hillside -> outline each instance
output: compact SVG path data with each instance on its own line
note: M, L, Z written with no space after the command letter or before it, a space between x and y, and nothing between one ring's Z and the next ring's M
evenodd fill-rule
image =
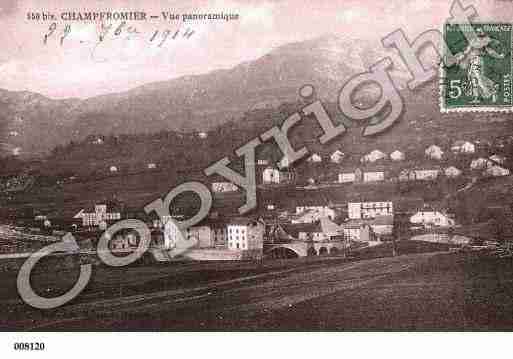
M344 79L364 69L363 58L366 62L378 58L379 46L368 43L355 41L333 36L326 36L321 38L279 47L257 60L241 64L230 69L214 71L205 75L190 76L149 84L121 93L100 96L83 100L76 99L52 100L36 93L0 91L0 143L8 150L19 147L24 155L44 154L59 144L82 140L90 134L113 134L150 133L162 130L186 131L211 129L234 118L240 118L247 110L274 107L284 102L296 100L298 88L306 83L314 84L321 98L334 100Z

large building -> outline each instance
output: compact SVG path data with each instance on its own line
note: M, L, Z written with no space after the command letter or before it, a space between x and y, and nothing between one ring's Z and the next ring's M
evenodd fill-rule
M385 177L385 172L381 170L372 170L370 171L364 171L363 174L363 182L375 182L384 181Z
M117 205L97 204L94 207L94 211L87 211L83 209L76 214L73 218L78 219L82 219L82 227L89 227L104 226L106 223L116 221L121 219L121 211Z
M264 224L259 221L246 218L233 218L227 225L227 236L228 250L237 251L246 251L252 258L261 258L263 253L263 244L265 228Z
M419 211L410 217L410 222L414 224L420 224L427 227L432 226L441 227L452 226L455 224L454 220L444 213L437 211L433 209L424 209Z
M391 201L377 202L348 202L348 217L351 219L366 219L375 218L379 216L393 216L393 204Z
M338 183L352 183L356 181L356 176L354 172L344 172L338 174Z

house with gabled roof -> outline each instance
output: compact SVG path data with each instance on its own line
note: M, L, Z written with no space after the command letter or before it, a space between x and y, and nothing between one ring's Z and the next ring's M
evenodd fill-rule
M462 171L457 168L453 166L449 166L451 167L447 167L444 171L445 176L449 178L454 178L459 177L462 173Z
M421 224L426 227L432 227L430 226L441 227L455 226L455 221L442 211L439 211L429 207L425 207L414 214L410 218L410 223L415 224Z
M436 145L432 145L427 148L426 147L425 153L426 157L431 158L429 159L441 160L443 156L444 153L440 147Z
M362 157L360 161L363 163L372 163L382 159L386 159L387 157L387 155L383 152L379 150L376 149L374 150Z
M345 155L342 151L338 150L335 150L330 156L330 161L333 163L340 163L344 157Z
M451 151L455 153L462 154L470 154L475 153L475 146L472 142L460 140L456 141L455 141L451 147Z
M318 163L322 162L322 158L319 154L315 153L314 153L306 160L309 162L314 163Z
M502 176L506 176L510 174L510 170L497 165L492 165L492 166L486 169L486 175L496 177Z
M403 161L405 158L405 154L402 152L398 150L394 150L390 155L390 159L393 161Z

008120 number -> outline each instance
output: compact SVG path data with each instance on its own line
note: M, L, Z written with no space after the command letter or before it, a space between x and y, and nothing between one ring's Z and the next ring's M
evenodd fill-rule
M14 350L17 351L41 351L45 350L45 344L41 342L16 342L18 343L14 343Z

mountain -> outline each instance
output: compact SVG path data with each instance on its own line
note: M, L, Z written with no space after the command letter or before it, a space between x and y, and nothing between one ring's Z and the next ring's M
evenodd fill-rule
M195 130L207 130L233 119L241 118L245 112L254 109L272 107L284 102L297 100L299 88L306 83L314 85L320 98L334 101L343 82L353 74L363 71L371 62L378 59L383 50L377 45L335 36L325 36L315 39L281 46L255 61L244 63L227 70L219 70L202 75L190 76L144 85L122 93L104 95L83 100L77 99L53 100L36 93L0 91L0 143L5 153L18 152L25 155L43 155L57 145L82 139L91 134L149 133L164 130L190 131Z

